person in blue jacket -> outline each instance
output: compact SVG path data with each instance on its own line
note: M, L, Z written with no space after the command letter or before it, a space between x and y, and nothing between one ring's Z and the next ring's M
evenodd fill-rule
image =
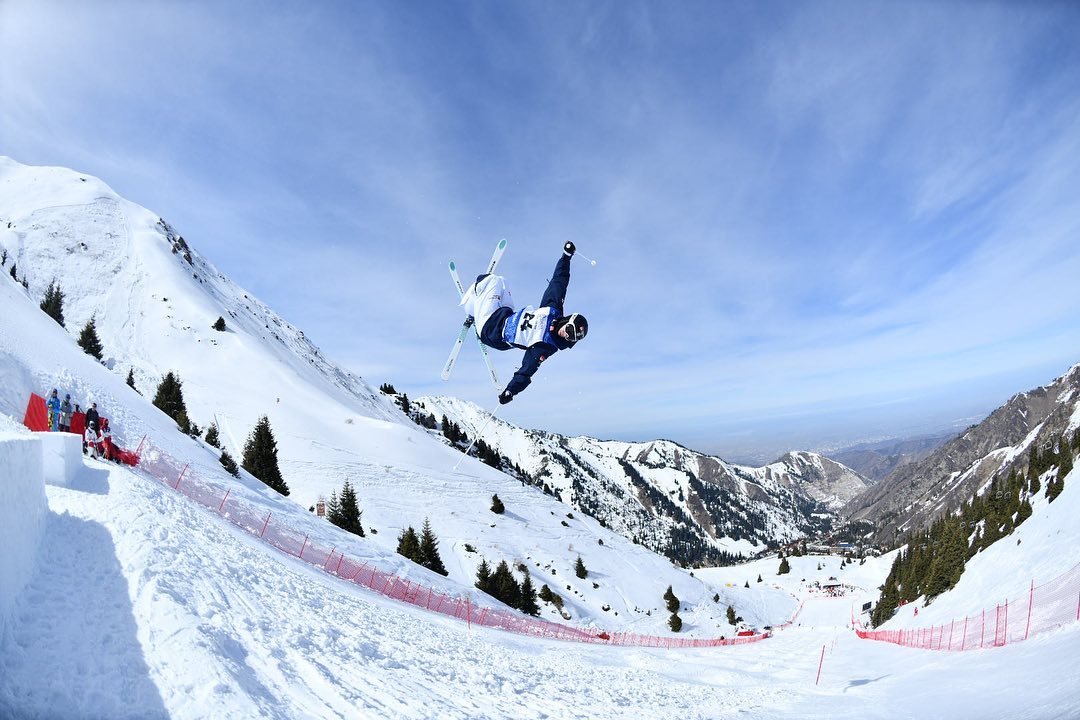
M585 337L588 331L588 323L585 317L577 312L566 316L563 306L569 282L570 261L576 249L573 242L567 242L538 308L530 306L517 310L504 278L496 275L481 274L464 294L461 303L467 313L480 328L480 339L486 345L498 350L523 349L525 354L521 365L499 397L500 404L507 404L518 394L527 388L540 365L558 351L572 348Z
M54 387L46 403L48 414L49 427L51 432L57 432L59 429L61 402L58 396L58 391Z

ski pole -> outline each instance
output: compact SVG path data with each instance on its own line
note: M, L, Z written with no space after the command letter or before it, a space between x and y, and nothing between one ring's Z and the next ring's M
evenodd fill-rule
M591 259L585 256L579 251L575 251L575 254L582 258L584 260L589 261L592 266L596 266L597 264L596 260Z
M474 433L474 437L465 451L463 457L459 459L453 468L455 472L464 458L467 457L471 449L478 439L483 433L494 418L500 406L496 406L490 413L489 417L480 430Z

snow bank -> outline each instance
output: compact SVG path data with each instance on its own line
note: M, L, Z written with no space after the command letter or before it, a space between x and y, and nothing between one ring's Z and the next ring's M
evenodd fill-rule
M42 454L44 477L45 482L51 485L66 487L71 487L74 479L83 466L82 443L79 436L71 433L58 432L54 433L36 433L42 444Z
M4 548L0 555L0 637L4 634L16 599L29 581L43 537L48 508L43 479L42 442L37 438L19 434L0 432L0 467L3 471L0 481L0 548Z

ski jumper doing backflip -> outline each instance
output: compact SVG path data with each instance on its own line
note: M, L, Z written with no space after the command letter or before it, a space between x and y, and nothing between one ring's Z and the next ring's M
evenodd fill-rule
M460 303L468 317L474 318L482 344L498 350L522 349L526 352L521 365L499 397L500 404L507 404L518 394L527 388L540 365L560 350L569 349L584 338L588 331L588 323L583 315L576 313L565 315L563 306L570 276L570 262L576 248L572 242L567 242L538 308L528 306L516 311L510 291L503 276L482 273L465 292Z

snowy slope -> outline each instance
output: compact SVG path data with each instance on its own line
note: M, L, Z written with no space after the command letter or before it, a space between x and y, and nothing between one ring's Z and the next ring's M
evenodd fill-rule
M426 718L596 717L1047 718L1080 715L1077 626L997 650L947 655L857 640L846 630L850 601L805 597L800 624L754 646L700 650L603 647L534 639L473 627L380 597L282 554L139 472L86 460L70 487L45 487L49 508L40 545L20 534L4 551L34 561L28 584L15 599L0 641L0 717L185 718ZM673 584L689 633L707 636L731 632L723 613L728 605L753 624L780 624L799 602L797 585L772 586L775 560L690 574L609 531L536 490L469 459L451 472L460 455L415 426L354 378L321 369L300 340L276 341L259 322L261 306L250 298L251 317L240 312L241 290L216 299L178 250L153 215L116 200L135 238L129 262L163 275L137 274L126 262L104 271L78 253L81 240L43 219L54 198L79 201L80 178L72 172L22 168L6 161L0 174L0 227L13 226L0 240L30 278L30 293L0 273L0 430L8 432L21 417L29 392L58 387L84 402L93 397L114 422L120 442L134 447L142 436L241 498L325 543L437 588L468 593L478 554L530 563L535 581L564 585L573 623L645 633L665 633L661 593ZM257 415L269 412L295 499L280 497L244 473L238 481L223 473L211 448L176 431L175 424L122 382L130 365L147 378L173 368L184 378L191 415L203 426L215 412L240 441ZM36 308L53 271L58 278L97 276L77 297L96 306L111 369L82 353L68 333ZM305 511L311 499L338 486L345 476L358 486L366 526L380 531L364 539L347 536ZM442 579L392 553L398 528L419 522L430 516L452 575ZM1039 527L1051 513L1073 511L1076 478L1071 476L1061 497L1020 529ZM75 242L49 262L34 259L38 243ZM843 569L867 574L860 587L884 580L885 562ZM220 314L232 319L226 341L206 328ZM1057 520L1063 533L1046 547L1076 543L1076 530ZM569 569L579 553L591 572L581 583ZM507 514L496 517L487 510L493 491L505 501ZM222 348L246 361L241 370L217 357ZM83 208L110 194L98 185ZM83 317L70 309L69 326L76 332ZM112 229L99 236L105 259ZM20 172L54 187L37 187ZM820 686L814 681L825 648Z
M522 429L496 418L485 432L485 441L528 475L532 483L547 490L574 508L588 513L620 533L687 566L723 564L736 557L753 555L778 541L792 540L825 528L834 512L868 486L865 480L848 468L812 452L790 453L764 468L741 467L664 440L641 443L598 440L586 437L571 438L548 432ZM474 404L449 397L421 397L413 403L418 410L457 423L471 435L487 421L487 412Z
M399 532L408 525L419 529L427 516L441 541L443 559L457 588L471 589L480 560L528 565L537 589L544 583L564 597L570 622L641 633L667 633L666 614L660 614L664 589L672 584L687 603L684 633L712 637L723 620L706 587L664 559L600 526L540 492L471 459L452 470L462 455L410 421L380 393L324 360L305 337L219 274L186 243L175 253L180 237L152 213L120 199L100 181L57 168L31 168L0 160L0 219L6 232L0 240L29 282L29 293L5 276L0 282L3 316L0 411L21 418L29 393L57 387L85 405L92 399L113 422L120 441L134 447L146 433L167 452L224 483L231 483L208 448L175 432L173 423L122 383L128 367L136 367L136 377L158 377L169 369L180 372L190 417L204 427L216 417L235 456L256 419L266 413L277 438L282 471L292 491L289 499L267 495L259 484L245 477L250 496L276 513L298 513L307 522L306 509L350 480L357 490L371 551L393 556ZM105 368L80 351L71 335L93 314L107 355ZM55 277L64 289L67 333L37 308L38 296ZM574 576L573 566L580 555L591 574L585 581ZM493 493L508 507L504 516L489 511ZM208 328L220 314L230 330L222 334ZM556 610L548 605L543 612L557 618Z

